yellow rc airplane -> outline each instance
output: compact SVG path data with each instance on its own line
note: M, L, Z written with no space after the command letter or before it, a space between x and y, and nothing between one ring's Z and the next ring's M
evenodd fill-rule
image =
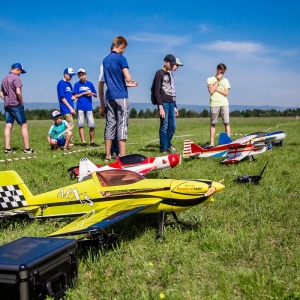
M131 215L138 213L161 213L161 221L159 225L159 235L163 236L164 214L171 212L177 221L176 212L181 212L206 201L213 201L213 194L225 188L221 183L203 179L187 180L163 179L148 179L137 173L127 170L109 170L93 173L89 179L34 196L19 176L15 171L6 171L0 172L0 218L11 217L26 213L31 218L73 217L77 219L48 236L61 236L94 233Z

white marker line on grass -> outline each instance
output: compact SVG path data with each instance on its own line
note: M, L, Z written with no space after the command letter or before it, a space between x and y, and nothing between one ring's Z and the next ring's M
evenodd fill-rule
M27 156L29 157L24 157L16 158L18 157L14 158L10 158L2 160L0 160L0 163L10 162L19 161L23 161L25 160L37 158L37 156Z

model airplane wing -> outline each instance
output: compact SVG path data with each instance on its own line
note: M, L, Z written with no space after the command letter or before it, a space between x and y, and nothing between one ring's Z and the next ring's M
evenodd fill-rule
M161 202L161 199L154 198L156 199L140 199L137 204L137 199L127 200L121 202L117 204L109 206L103 209L96 209L82 216L55 232L49 235L50 236L73 235L82 234L101 229L111 225L143 210L150 206L155 204Z
M251 151L247 151L239 152L238 153L234 150L232 151L228 151L227 155L225 160L224 160L220 162L226 164L233 163L237 163L241 161L241 160L245 158L249 155Z
M229 148L232 148L247 144L247 143L251 143L252 139L256 137L256 135L249 135L244 137L243 137L233 141L232 142L228 144Z

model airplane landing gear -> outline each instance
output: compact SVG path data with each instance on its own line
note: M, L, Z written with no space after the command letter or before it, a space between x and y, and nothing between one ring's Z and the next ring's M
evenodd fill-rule
M165 211L161 211L159 215L158 227L158 231L156 237L158 239L163 239L164 237L164 225L168 223L166 219L166 213ZM175 212L171 212L172 215L174 219L176 225L179 225L181 223L178 218ZM172 222L171 222L169 223L174 223Z
M158 239L163 239L164 237L163 238L164 229L165 217L166 213L165 211L161 211L159 214L158 229L158 231L156 237Z
M113 248L117 240L117 233L116 235L112 229L111 232L103 231L99 232L99 231L91 233L90 233L85 237L81 239L77 240L77 245L78 249L82 250L95 249L103 248L104 249Z
M255 161L255 159L252 154L251 156L250 154L249 158L249 162L251 162Z

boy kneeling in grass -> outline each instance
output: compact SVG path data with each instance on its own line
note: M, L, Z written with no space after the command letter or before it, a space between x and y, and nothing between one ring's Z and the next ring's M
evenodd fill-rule
M71 127L66 120L62 120L62 114L58 111L56 110L52 112L52 116L54 123L50 128L47 136L48 142L51 147L51 149L55 149L60 148L63 150L67 150L72 136L72 132Z

